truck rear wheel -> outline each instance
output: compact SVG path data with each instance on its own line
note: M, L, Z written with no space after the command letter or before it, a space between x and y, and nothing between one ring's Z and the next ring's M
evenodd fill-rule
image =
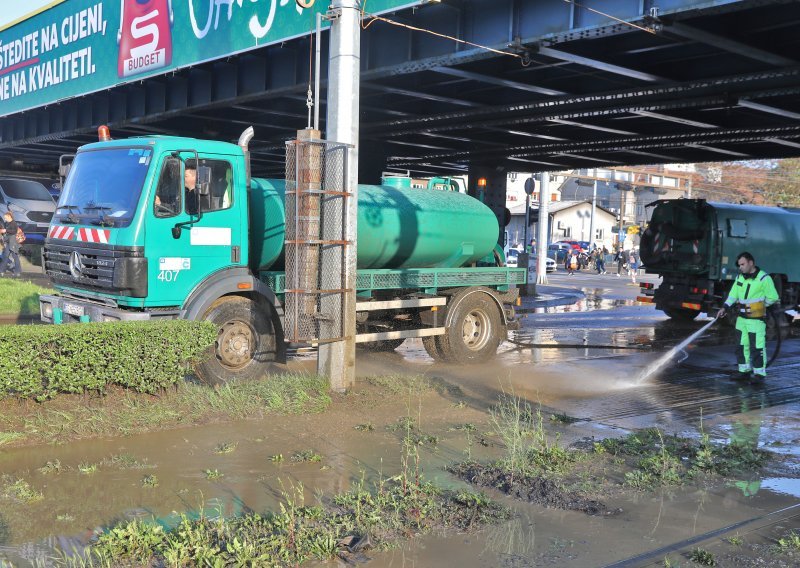
M699 315L700 311L683 308L664 308L664 313L669 317L677 321L692 321Z
M506 336L506 331L498 306L488 293L473 292L454 297L450 322L444 335L436 336L436 344L442 359L448 362L460 364L485 362L495 356L499 345Z
M248 298L239 296L230 296L221 298L214 302L202 318L217 325L219 330L210 358L194 367L199 380L211 385L218 385L237 380L250 380L264 377L271 362L275 361L277 352L275 332L273 327L271 309Z

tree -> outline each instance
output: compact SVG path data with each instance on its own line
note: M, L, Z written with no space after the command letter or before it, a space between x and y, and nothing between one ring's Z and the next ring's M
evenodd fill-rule
M764 188L764 194L767 202L787 206L800 207L800 158L780 159L771 171Z

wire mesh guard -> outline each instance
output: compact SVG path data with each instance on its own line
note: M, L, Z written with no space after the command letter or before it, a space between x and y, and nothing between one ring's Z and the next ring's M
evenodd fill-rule
M290 140L286 147L286 185L285 202L286 224L285 259L286 280L285 301L285 333L287 341L300 343L334 341L344 336L343 319L345 251L348 244L345 233L348 195L346 191L347 145L320 140Z

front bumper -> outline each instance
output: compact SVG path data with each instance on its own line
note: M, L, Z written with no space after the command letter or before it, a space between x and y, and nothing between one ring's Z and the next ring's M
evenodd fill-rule
M84 299L78 299L52 295L40 295L40 317L43 322L58 324L64 323L130 321L139 321L152 319L152 314L149 312L126 310L96 302L92 302Z

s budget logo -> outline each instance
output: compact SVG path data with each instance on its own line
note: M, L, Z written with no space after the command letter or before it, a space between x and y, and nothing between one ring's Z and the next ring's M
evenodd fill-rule
M172 62L172 27L174 19L171 0L121 0L121 10L120 27L117 38L119 50L118 55L118 77L128 77L148 71L165 67Z

